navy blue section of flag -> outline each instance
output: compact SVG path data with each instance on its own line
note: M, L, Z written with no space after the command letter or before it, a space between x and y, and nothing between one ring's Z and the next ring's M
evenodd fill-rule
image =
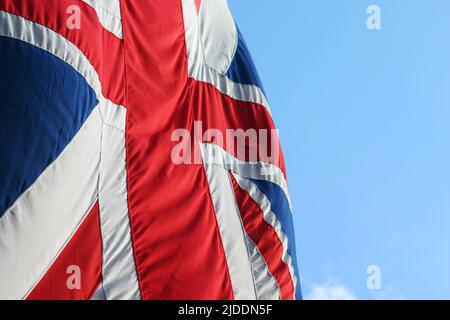
M238 36L238 42L236 51L230 66L227 72L227 77L231 80L237 83L244 84L253 85L259 87L264 93L264 89L253 61L244 39L238 27L237 28Z
M280 224L283 232L287 237L289 241L287 251L292 260L294 269L297 279L299 279L299 275L296 251L295 237L293 225L292 215L289 202L284 192L277 184L267 181L262 180L250 179L257 187L268 199L270 203L271 210L275 215ZM302 299L301 286L297 285L295 294L297 299Z
M14 202L41 174L58 156L75 135L98 102L95 93L82 76L70 66L55 56L41 49L19 40L0 36L0 68L2 75L0 82L0 174L0 214L4 213Z

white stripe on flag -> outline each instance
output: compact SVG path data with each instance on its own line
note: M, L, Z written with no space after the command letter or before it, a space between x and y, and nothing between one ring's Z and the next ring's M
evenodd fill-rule
M217 166L205 164L205 169L218 224L224 249L232 284L234 297L237 300L252 300L256 299L256 293L250 260L247 250L245 239L245 234L238 207L237 206L227 169Z
M103 289L107 299L111 300L141 300L137 277L132 244L129 217L128 206L125 140L125 130L126 108L109 104L102 109L103 118L107 120L103 126L99 192L100 216L103 247Z
M218 145L210 143L202 143L201 146L202 155L205 163L217 165L238 174L241 177L251 179L268 181L278 185L283 190L290 206L291 204L290 198L289 196L287 182L281 169L275 165L262 162L246 162L238 159Z
M0 219L0 246L1 250L0 269L0 299L23 299L29 293L45 273L86 216L97 199L98 176L100 163L100 152L102 123L98 107L95 108L80 130L59 156L40 176L16 201L4 214Z
M240 187L244 190L249 193L250 197L256 202L263 212L263 216L265 221L272 226L281 242L283 247L282 258L283 262L287 265L291 276L294 288L294 294L293 299L295 299L295 290L297 285L297 281L291 256L287 253L288 247L288 238L282 230L282 227L276 216L271 210L271 205L269 200L264 193L261 192L256 186L256 185L249 180L241 177L237 174L233 174Z
M245 250L249 257L256 298L260 300L271 300L280 298L280 290L276 281L272 274L270 274L267 264L256 246L249 238L245 231L239 210L229 178L229 172L230 170L238 183L243 177L269 181L275 183L287 192L287 183L280 169L276 166L260 162L252 163L239 160L219 146L214 144L200 143L205 167L207 170L212 196L216 209L216 213L223 215L229 215L231 209L222 209L223 205L232 203L233 209L239 217L239 230L242 230L242 235L247 249L232 247L236 244L232 242L228 250ZM223 189L225 184L230 190L219 189L221 185ZM213 195L213 190L217 190L217 195ZM215 184L210 181L219 180ZM264 211L266 207L260 207ZM220 212L221 208L224 212Z
M120 0L82 0L86 3L95 9L100 22L104 28L112 33L119 38L123 39L122 27L122 23L120 7Z
M257 300L280 300L280 290L278 284L273 276L270 272L266 263L263 257L258 248L252 240L251 240L246 233L246 242L249 253L251 258L252 270L256 288L257 296Z
M268 102L264 94L260 88L253 85L237 83L231 80L225 75L208 66L205 59L199 26L196 6L194 0L182 0L183 12L188 59L188 73L190 77L199 81L210 83L222 93L234 99L249 102L256 103L265 107L270 111Z

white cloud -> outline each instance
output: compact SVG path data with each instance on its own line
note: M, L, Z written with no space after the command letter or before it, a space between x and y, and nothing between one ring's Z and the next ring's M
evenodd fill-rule
M320 284L313 283L311 287L311 292L306 297L307 300L356 300L356 296L337 279L329 278L324 283Z

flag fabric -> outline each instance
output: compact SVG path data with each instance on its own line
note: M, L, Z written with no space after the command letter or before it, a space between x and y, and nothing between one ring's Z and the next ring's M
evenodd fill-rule
M292 216L292 206L288 191L285 166L266 96L243 38L224 0L0 0L0 299L301 299Z

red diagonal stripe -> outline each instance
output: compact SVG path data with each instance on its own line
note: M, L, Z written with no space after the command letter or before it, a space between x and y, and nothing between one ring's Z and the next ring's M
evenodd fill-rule
M211 84L193 79L189 79L189 83L191 97L190 102L190 106L193 111L195 120L202 121L203 131L211 128L218 129L225 135L227 129L242 129L245 131L248 129L254 129L259 133L261 129L271 130L276 128L268 110L259 104L241 101L236 100L220 92ZM264 150L258 150L258 161L268 162L269 160L259 155L271 155L271 145L278 147L279 159L272 164L278 166L286 177L285 163L279 140L277 134L275 142L270 140L270 134L267 143L263 145ZM228 146L229 142L225 138L221 147L237 157L236 150L229 150ZM249 159L245 158L239 160L248 161ZM267 148L268 152L264 152ZM247 142L247 148L249 147Z
M263 213L257 203L251 198L249 194L240 187L233 175L230 172L230 177L243 222L245 230L250 239L255 243L262 255L267 265L270 272L275 278L280 288L282 300L292 299L294 295L294 288L292 279L287 265L283 262L282 258L283 246L275 231L271 225L265 221Z
M99 209L98 202L91 210L86 218L43 277L28 296L27 299L32 300L81 300L90 299L93 294L101 282L102 256L102 242L100 232ZM80 267L81 289L69 289L67 285L67 281L70 275L67 272L67 268L73 265Z

